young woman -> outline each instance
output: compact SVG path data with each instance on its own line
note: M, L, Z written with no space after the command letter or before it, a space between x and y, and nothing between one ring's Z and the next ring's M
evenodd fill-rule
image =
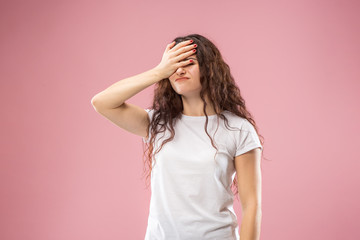
M200 240L204 239L235 240L258 240L260 236L261 208L261 158L262 146L255 121L245 106L245 102L230 72L229 66L225 63L217 47L208 39L198 34L192 34L175 38L173 42L167 45L160 63L152 69L140 74L121 80L93 97L92 104L96 111L120 127L130 132L143 137L143 141L147 147L147 165L149 169L147 177L151 176L151 198L147 229L145 240ZM152 107L147 109L124 102L152 84L156 84ZM234 194L231 188L232 183L240 197L242 208L242 219L240 234L236 215L233 208L233 200Z

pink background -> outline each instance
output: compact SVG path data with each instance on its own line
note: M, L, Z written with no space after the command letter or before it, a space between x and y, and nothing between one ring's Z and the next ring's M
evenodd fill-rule
M128 133L96 113L90 102L94 95L119 80L148 70L159 63L166 45L176 36L197 32L211 39L219 48L228 64L265 139L264 156L272 161L263 160L263 215L261 227L261 239L293 240L314 239L360 239L359 177L360 157L359 149L360 35L360 1L328 0L264 1L191 1L2 1L0 7L1 138L0 193L0 239L9 240L88 240L143 239L146 229L151 189L145 189L145 178L141 178L143 169L141 137ZM145 108L151 105L153 85L127 101ZM239 202L235 201L235 209L241 224L241 210Z

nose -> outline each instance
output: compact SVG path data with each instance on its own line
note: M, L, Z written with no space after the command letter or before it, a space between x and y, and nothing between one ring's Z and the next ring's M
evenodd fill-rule
M176 71L177 74L180 75L185 73L185 69L183 67L179 67Z

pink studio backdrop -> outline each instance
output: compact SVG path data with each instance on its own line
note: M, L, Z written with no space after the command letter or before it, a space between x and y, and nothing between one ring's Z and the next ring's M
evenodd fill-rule
M265 139L264 155L269 160L263 160L263 215L261 227L261 240L295 240L302 239L351 240L360 239L358 218L360 214L358 189L360 160L359 146L360 38L360 1L329 0L265 1L185 1L4 1L0 3L1 138L0 193L0 240L86 240L144 239L147 222L151 188L146 188L143 170L141 137L126 132L95 112L89 101L94 95L119 80L148 70L159 63L166 45L179 35L198 33L208 37L218 46L230 68ZM153 85L127 101L145 108L151 105ZM241 208L239 202L235 201L235 209L241 224Z

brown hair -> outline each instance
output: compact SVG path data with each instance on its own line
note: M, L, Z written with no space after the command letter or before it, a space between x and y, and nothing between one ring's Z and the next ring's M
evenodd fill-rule
M197 44L197 48L196 55L200 71L200 81L202 88L200 92L200 96L204 103L204 111L206 118L204 129L206 133L209 137L214 148L218 151L218 147L214 146L213 140L207 131L208 120L208 116L205 109L207 104L203 95L207 95L217 115L228 125L228 120L221 112L226 110L240 117L247 119L254 127L260 139L261 145L264 143L263 136L258 134L258 128L250 112L246 109L245 102L240 93L240 89L237 86L232 75L231 75L229 66L224 61L219 50L210 40L203 36L198 34L192 34L175 38L176 45L180 42L192 39L194 44ZM163 145L172 140L175 134L174 125L177 119L181 117L183 106L181 96L173 90L168 78L164 78L155 84L154 96L151 109L154 110L150 125L147 130L151 129L150 140L146 144L147 147L144 153L148 151L147 157L144 161L144 167L147 163L148 170L143 171L147 173L146 180L151 176L153 155L153 145L155 140L156 134L164 132L167 128L171 133L171 136L163 142L159 149L154 154L158 153L162 149ZM232 185L235 189L235 195L238 196L237 177L237 173Z

